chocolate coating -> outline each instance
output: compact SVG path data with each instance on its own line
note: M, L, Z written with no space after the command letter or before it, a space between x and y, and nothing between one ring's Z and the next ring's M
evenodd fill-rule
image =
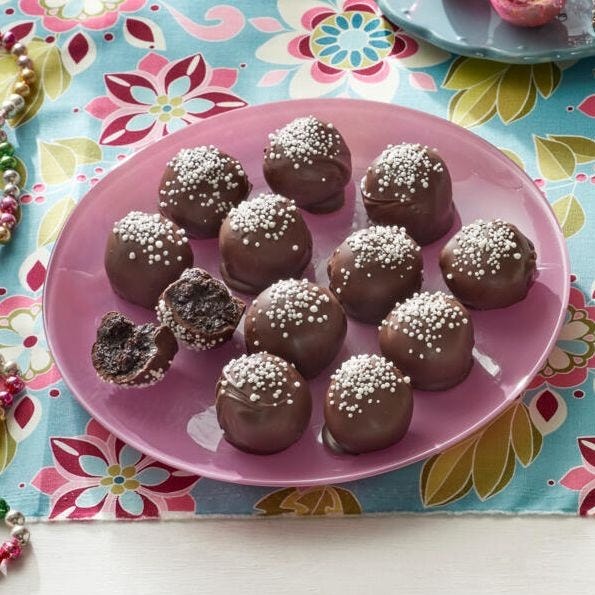
M234 158L212 146L200 146L192 149L183 149L168 163L160 184L159 197L160 212L180 226L192 237L200 238L217 237L222 221L229 211L247 197L252 187L241 164Z
M263 172L268 185L274 192L295 200L298 206L313 213L326 213L337 210L343 205L345 187L351 178L351 157L349 149L341 135L332 124L322 122L311 116L296 119L269 135L270 141L264 152Z
M96 341L92 347L92 363L99 377L106 382L127 387L149 386L161 380L168 369L178 349L177 343L170 329L164 326L158 326L149 323L137 326L124 315L118 312L109 312L103 316L98 328Z
M413 408L413 400L409 377L403 375L391 362L377 355L358 355L350 358L332 375L331 382L325 398L324 413L326 428L323 437L330 448L353 454L365 453L389 447L399 441L407 432L412 418Z
M199 267L185 270L179 279L170 284L161 295L157 308L157 316L161 323L170 328L178 340L182 341L187 346L196 350L205 350L214 348L231 339L245 309L245 303L233 296L224 284Z
M409 235L422 246L428 244L443 236L452 226L455 212L452 200L452 186L449 172L445 164L435 151L417 144L403 143L395 146L390 145L373 161L361 182L363 203L370 219L376 223L386 225L396 225L405 227Z
M444 390L456 385L466 378L473 364L472 350L474 345L474 333L472 321L465 307L456 299L441 292L430 293L424 292L417 294L395 307L381 325L379 335L380 347L384 356L393 361L396 366L411 378L412 386L426 390Z
M440 256L440 265L445 282L454 295L463 303L471 308L482 309L505 308L525 298L536 274L536 253L533 243L515 226L499 219L487 222L478 220L462 228L444 247Z
M311 414L312 402L310 392L306 382L293 366L277 356L261 352L250 355L244 355L231 361L224 367L216 389L216 410L219 423L224 432L224 438L234 446L249 453L260 454L271 454L284 450L300 438L308 424Z
M353 233L337 248L329 260L327 270L330 282L330 289L340 301L348 315L363 322L377 324L386 316L396 302L402 301L420 289L423 277L423 262L420 248L406 233L404 229L396 226L373 226Z
M282 196L270 194L261 194L231 210L222 225L219 237L219 245L221 256L220 270L225 281L232 288L247 293L256 293L280 279L300 276L311 260L312 252L312 236L294 202Z
M261 293L253 302L246 313L244 331L247 350L250 354L263 350L281 357L293 363L299 372L306 378L312 378L330 364L341 348L346 334L347 324L345 315L340 303L328 289L316 285L305 279L301 280L287 279L276 283Z
M118 295L129 302L149 308L155 308L162 290L181 275L185 269L192 266L193 255L183 229L159 215L133 211L116 223L107 241L105 256L105 269L112 288Z

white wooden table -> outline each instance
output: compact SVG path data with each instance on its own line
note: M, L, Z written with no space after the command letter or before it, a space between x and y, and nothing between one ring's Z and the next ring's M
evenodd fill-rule
M0 593L29 595L110 594L143 595L228 594L236 595L302 593L347 594L454 595L473 594L574 595L595 593L595 525L591 520L572 517L447 517L434 515L338 519L211 520L176 522L32 524L33 547L5 579L0 579Z

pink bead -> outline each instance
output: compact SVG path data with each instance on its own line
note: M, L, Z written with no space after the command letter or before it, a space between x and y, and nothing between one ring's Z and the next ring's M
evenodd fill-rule
M9 540L3 545L8 546L7 550L11 559L13 560L21 556L22 550L21 546L16 538L13 538Z
M3 36L2 43L7 50L9 50L13 47L16 42L16 38L13 32L9 31L8 31L3 34Z
M17 200L10 196L4 196L0 202L0 211L14 215L18 209L19 204L18 204Z
M0 215L0 225L2 225L10 229L14 227L15 226L17 222L16 218L13 214L4 212Z
M13 395L9 392L5 390L1 390L3 391L0 391L0 406L8 407L12 405L13 399Z
M19 393L24 389L25 385L23 381L20 377L16 376L9 376L4 381L6 388L13 396Z

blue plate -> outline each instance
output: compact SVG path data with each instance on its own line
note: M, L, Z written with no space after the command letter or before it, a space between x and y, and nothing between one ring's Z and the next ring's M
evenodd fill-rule
M544 26L535 28L515 27L503 21L491 7L489 0L377 0L380 7L389 20L406 30L448 51L463 55L513 63L534 63L563 60L574 60L595 55L595 34L593 30L593 0L568 0L565 10L558 18Z

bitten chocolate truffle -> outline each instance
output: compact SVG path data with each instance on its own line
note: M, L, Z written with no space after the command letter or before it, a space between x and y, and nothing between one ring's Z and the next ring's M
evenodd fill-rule
M99 377L106 382L127 387L140 387L152 385L161 380L170 366L178 348L174 335L167 327L147 323L139 326L119 312L108 312L102 319L97 331L97 339L92 348L92 363Z
M346 317L340 303L328 289L316 285L306 280L287 279L276 283L261 293L253 302L246 313L244 331L247 350L250 354L263 350L281 357L294 364L299 372L306 378L312 378L328 366L338 353L343 343L347 328Z
M192 237L200 238L217 237L222 222L229 211L247 197L251 189L251 185L241 164L235 159L211 145L182 150L168 163L160 184L159 197L160 212L180 226Z
M282 128L269 135L270 144L265 148L263 170L264 176L270 188L275 192L294 200L298 206L313 213L327 213L338 209L344 204L344 190L351 178L351 157L350 152L342 136L332 123L322 122L312 116L296 118Z
M431 293L425 292L417 294L395 307L381 325L379 336L381 350L384 356L393 361L396 366L411 378L412 385L416 388L427 390L444 390L456 385L466 378L473 365L474 330L469 314L463 305L453 297L440 292Z
M301 437L310 420L312 404L310 392L307 383L292 365L278 357L267 353L260 352L250 355L244 355L232 360L224 367L216 388L216 410L218 420L227 441L236 447L247 452L257 454L272 454L286 449Z
M330 289L340 301L348 315L363 322L377 324L386 316L396 302L402 301L420 289L423 277L423 263L420 247L406 234L405 229L395 226L373 226L353 233L336 249L329 261L327 270L330 282Z
M127 301L149 308L154 308L157 304L161 292L187 268L192 266L193 255L183 229L158 214L150 214L137 211L133 211L116 223L108 238L105 255L105 267L108 278L115 293Z
M325 429L323 435L324 442L333 450L356 454L364 453L386 448L398 442L408 430L413 412L413 400L409 377L404 375L390 362L383 357L376 355L358 355L350 358L331 376L331 383L326 395L324 406Z
M363 202L369 218L376 224L403 226L415 241L421 245L428 244L443 236L452 226L455 212L452 200L451 178L446 165L436 152L418 144L403 143L398 145L389 145L371 164L361 182L361 187Z
M440 256L440 264L445 282L454 295L463 303L471 308L482 309L505 308L525 298L536 276L536 253L533 243L515 226L500 219L489 221L478 220L462 228L444 247Z
M160 322L172 330L176 338L194 350L206 350L214 348L231 339L245 309L245 303L233 296L224 284L200 268L192 268L183 272L180 278L168 286L161 295L157 308L157 315Z
M225 281L231 288L247 293L256 293L280 279L300 276L311 260L312 252L312 236L294 202L282 196L271 194L263 194L244 202L230 211L221 228L219 239L221 258L220 270Z

